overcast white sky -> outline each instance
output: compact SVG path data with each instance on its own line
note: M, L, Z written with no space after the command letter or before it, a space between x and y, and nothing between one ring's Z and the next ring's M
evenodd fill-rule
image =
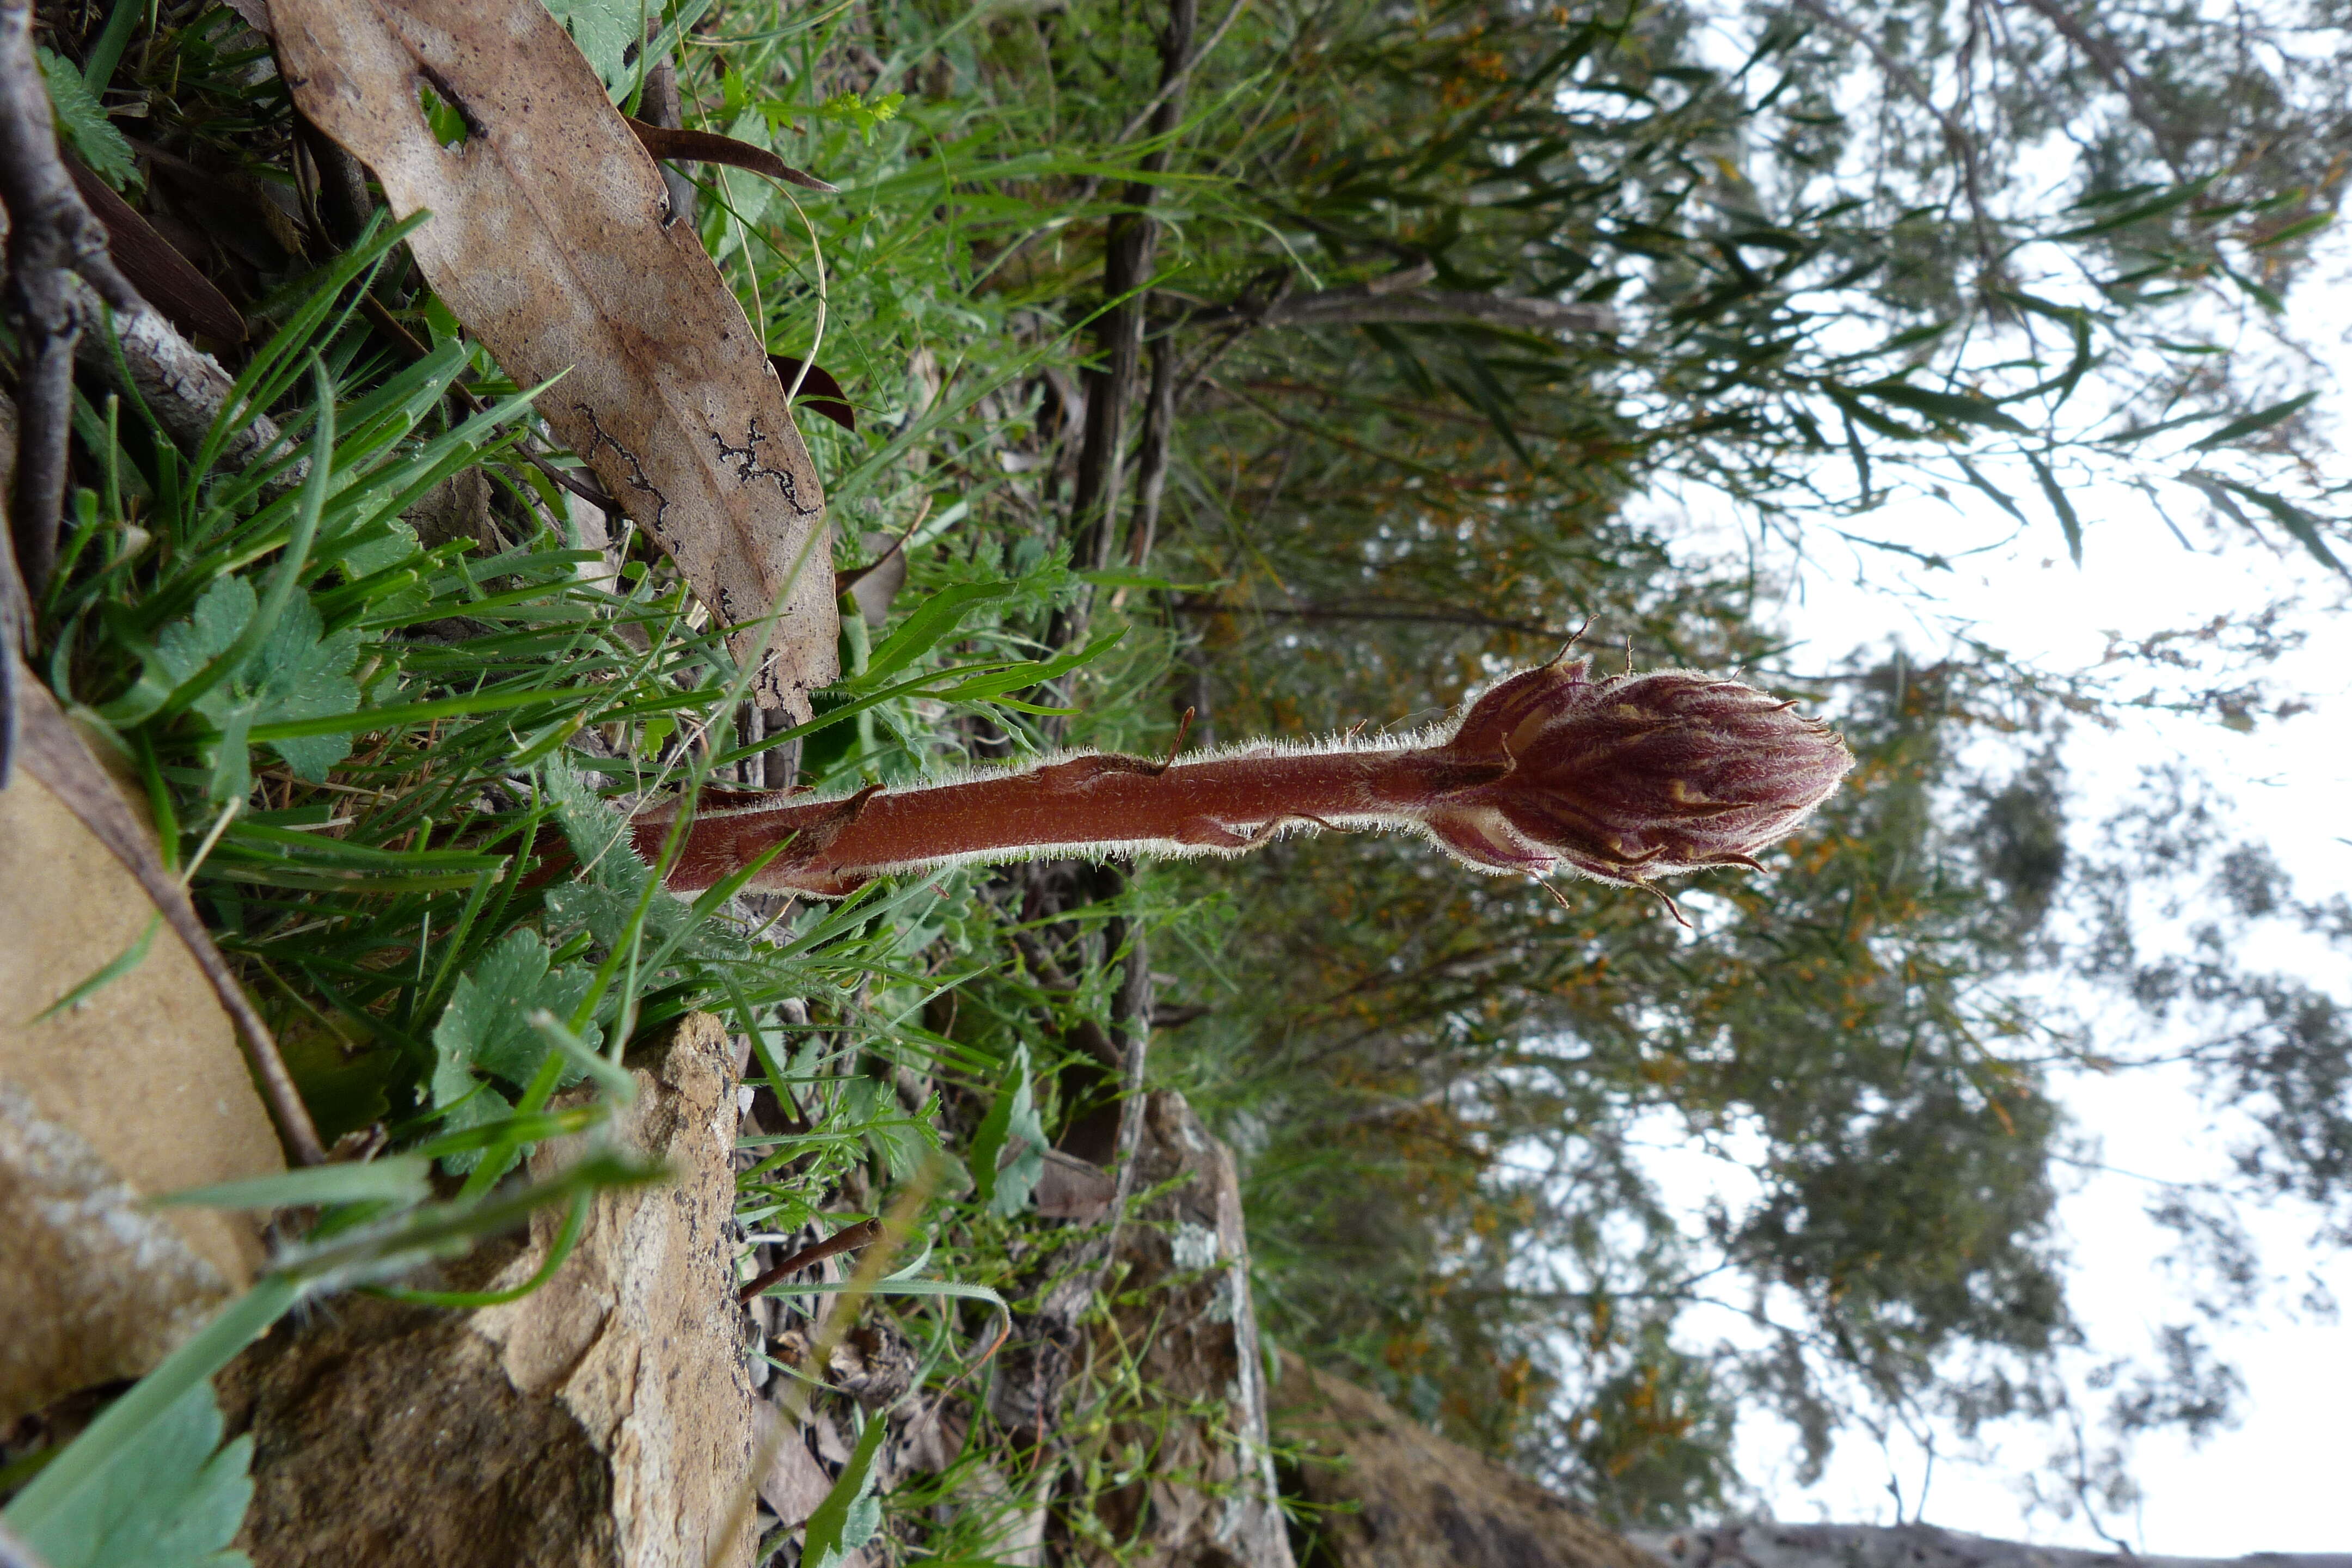
M2085 667L2099 658L2109 629L2132 637L2199 623L2225 609L2258 610L2283 584L2308 584L2310 645L2279 667L2280 683L2315 703L2312 712L2242 735L2205 721L2147 713L2112 734L2077 726L2067 752L2079 820L2093 820L2133 785L2142 766L2184 755L2230 789L2248 833L2270 839L2305 899L2352 889L2352 618L2322 609L2341 596L2302 559L2241 545L2212 556L2185 552L2136 495L2122 491L2093 509L2084 570L2077 574L2053 539L2029 539L1944 584L1952 608L1975 621L1979 636L2054 670ZM2260 1331L2228 1332L2219 1345L2247 1374L2244 1424L2193 1451L2176 1439L2144 1442L2137 1471L2148 1497L2139 1520L2112 1521L2137 1549L2168 1554L2232 1555L2251 1550L2352 1550L2352 1442L2345 1436L2352 1393L2352 1328L2281 1320ZM2142 1214L2149 1185L2125 1174L2095 1174L2064 1201L2061 1215L2075 1259L2073 1299L2095 1342L2114 1352L2145 1352L2150 1329L2188 1317L2152 1265L2164 1238ZM2198 1105L2184 1073L2076 1080L2061 1087L2078 1121L2103 1139L2107 1164L2176 1180L2224 1170L2228 1131ZM2087 1525L2024 1517L2014 1478L2044 1459L2049 1434L2017 1433L1991 1472L1940 1463L1925 1502L1929 1521L1989 1534L2096 1546ZM1887 1457L1853 1446L1820 1487L1798 1489L1781 1454L1787 1436L1758 1423L1743 1435L1745 1460L1784 1518L1893 1519ZM1815 574L1789 617L1826 658L1845 651L1864 627L1898 628L1899 608ZM2269 1268L2299 1297L2303 1270L2316 1266L2338 1299L2352 1306L2352 1265L2308 1251L2308 1217L2290 1211L2259 1225ZM2252 954L2257 965L2306 964L2347 994L2323 954ZM1926 1475L1916 1450L1893 1460L1910 1512ZM1923 634L1913 626L1906 640L1922 653Z
M2234 796L2246 836L2267 838L2307 900L2352 888L2352 616L2344 613L2345 594L2299 548L2268 549L2243 539L2186 552L2138 494L2116 487L2075 495L2087 531L2084 568L2071 565L2054 525L1946 573L1914 578L1941 599L1927 610L1840 579L1853 563L1831 560L1804 574L1785 611L1788 625L1811 646L1790 667L1824 668L1859 645L1899 634L1916 656L1935 657L1937 616L1969 622L1983 639L2052 670L2084 669L2101 658L2110 631L2130 637L2200 624L2223 612L2254 613L2284 593L2302 592L2306 647L2271 670L2279 688L2312 702L2310 712L2240 735L2210 721L2141 712L2112 734L2076 725L2066 751L2077 822L2096 821L2152 763L2186 756ZM2263 1326L2215 1336L2247 1377L2242 1424L2195 1449L2172 1437L2142 1442L2136 1471L2147 1494L2140 1515L2106 1523L2138 1551L2228 1556L2252 1551L2352 1551L2352 1326L2291 1321L2283 1312ZM2125 1174L2094 1174L2063 1202L2063 1225L2074 1254L2073 1302L2100 1350L2147 1353L2149 1330L2189 1315L2153 1264L2164 1237L2143 1215L2149 1184ZM2176 1180L2224 1170L2229 1132L2199 1106L2183 1074L2070 1081L2060 1089L2080 1122L2103 1139L2108 1165ZM1927 1466L1916 1448L1885 1456L1861 1441L1847 1444L1821 1485L1796 1486L1787 1431L1759 1418L1742 1426L1741 1463L1781 1519L1890 1522L1896 1517L1889 1476L1900 1482L1905 1517L1916 1516ZM1928 1521L1982 1533L2070 1545L2102 1545L2086 1522L2027 1515L2016 1482L2045 1460L2052 1434L2020 1430L2002 1442L1990 1469L1938 1460L1924 1507ZM2352 1310L2352 1261L2310 1252L2308 1215L2275 1212L2257 1226L2280 1302L2300 1296L2310 1269ZM2258 968L2294 968L2352 997L2343 956L2284 938L2250 960ZM2341 265L2315 268L2295 308L2330 324L2352 320L2352 288ZM1688 1195L1740 1177L1688 1163L1668 1157L1660 1172ZM1936 537L1948 549L1972 526L1996 539L2014 527L1987 504ZM2195 497L2179 489L2175 516L2197 515ZM2341 431L2352 432L2341 390L2332 393ZM2337 365L2352 364L2352 349L2333 342Z

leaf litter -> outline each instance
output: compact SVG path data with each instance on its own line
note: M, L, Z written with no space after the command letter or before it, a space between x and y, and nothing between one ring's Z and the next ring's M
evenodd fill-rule
M740 662L761 661L754 689L762 705L809 717L808 694L836 676L838 635L821 485L761 341L688 223L673 222L660 174L571 36L536 0L382 0L365 7L319 0L272 0L271 13L287 83L301 110L375 173L396 216L432 213L409 245L431 288L521 385L552 382L534 400L557 437L586 460L629 516L677 563L699 600L733 630L729 647ZM424 89L458 110L467 134L445 149L419 103Z

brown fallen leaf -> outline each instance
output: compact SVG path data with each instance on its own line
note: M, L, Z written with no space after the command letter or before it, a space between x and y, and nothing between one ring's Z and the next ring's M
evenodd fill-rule
M757 1483L759 1494L784 1529L795 1529L806 1522L831 1490L833 1480L814 1458L797 1428L783 1433L777 1430L789 1420L773 1402L762 1399L754 1404L756 1426L762 1451L772 1451L774 1458Z
M1100 1166L1055 1150L1048 1150L1032 1199L1041 1217L1065 1219L1091 1224L1109 1212L1117 1198L1117 1181Z
M0 1425L78 1390L145 1373L250 1282L264 1253L247 1216L201 1208L148 1209L143 1200L166 1192L270 1173L285 1168L278 1140L238 1051L236 1031L194 954L163 930L140 879L86 822L42 763L55 709L19 665L28 688L28 758L0 798ZM110 777L82 752L83 761L132 836L147 835Z
M755 331L688 223L662 226L667 203L659 174L572 41L538 0L269 0L281 71L301 112L374 172L395 215L433 214L408 243L433 289L522 384L562 377L536 401L541 414L686 575L697 596L735 632L730 646L747 663L767 648L755 691L761 705L809 717L808 692L835 679L837 629L821 485ZM433 135L418 102L425 87L459 110L467 134L446 149ZM782 601L772 632L758 624Z
M836 574L836 592L849 594L870 629L879 630L886 625L894 601L905 585L909 571L903 548L913 529L896 536L875 531L860 534L860 546L876 558L865 567ZM928 504L918 513L918 527L922 515L928 511Z
M305 1105L276 1047L273 1036L217 949L178 878L164 869L150 837L113 781L80 739L45 685L19 660L13 668L21 763L136 880L170 931L179 939L235 1027L255 1081L262 1091L287 1150L300 1165L323 1164L326 1157Z
M163 316L192 335L205 334L226 345L242 342L247 327L239 312L211 281L118 195L68 153L61 160L86 204L107 230L110 255L127 279Z

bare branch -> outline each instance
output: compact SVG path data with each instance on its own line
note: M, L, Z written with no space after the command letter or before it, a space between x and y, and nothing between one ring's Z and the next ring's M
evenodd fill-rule
M1188 327L1235 324L1275 328L1385 324L1439 324L1466 322L1539 333L1565 331L1613 333L1621 325L1616 312L1605 305L1422 288L1434 269L1425 262L1359 284L1302 295L1281 296L1261 303L1243 300L1191 313L1179 324Z
M2177 180L2185 181L2189 177L2178 154L2177 135L2148 90L2146 80L2136 71L2111 41L2097 36L2056 0L2021 0L2027 8L2042 18L2088 61L2108 83L2125 97L2134 119L2153 137L2159 155Z

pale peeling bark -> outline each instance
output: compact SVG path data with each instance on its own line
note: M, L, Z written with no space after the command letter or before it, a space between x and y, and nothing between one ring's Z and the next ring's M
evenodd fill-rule
M78 359L121 389L135 394L179 447L192 455L197 451L229 402L235 381L213 356L196 349L160 313L140 301L131 310L118 310L112 320L121 359L100 331L85 331L77 346ZM219 467L234 473L275 452L282 438L278 426L267 414L254 411L229 434L220 454ZM308 470L308 458L299 458L272 482L277 489L298 485Z
M1979 1536L1921 1523L1891 1526L1807 1525L1747 1521L1706 1530L1630 1532L1627 1539L1672 1568L2352 1568L2352 1553L2252 1552L2235 1559L2162 1556L2041 1546Z

